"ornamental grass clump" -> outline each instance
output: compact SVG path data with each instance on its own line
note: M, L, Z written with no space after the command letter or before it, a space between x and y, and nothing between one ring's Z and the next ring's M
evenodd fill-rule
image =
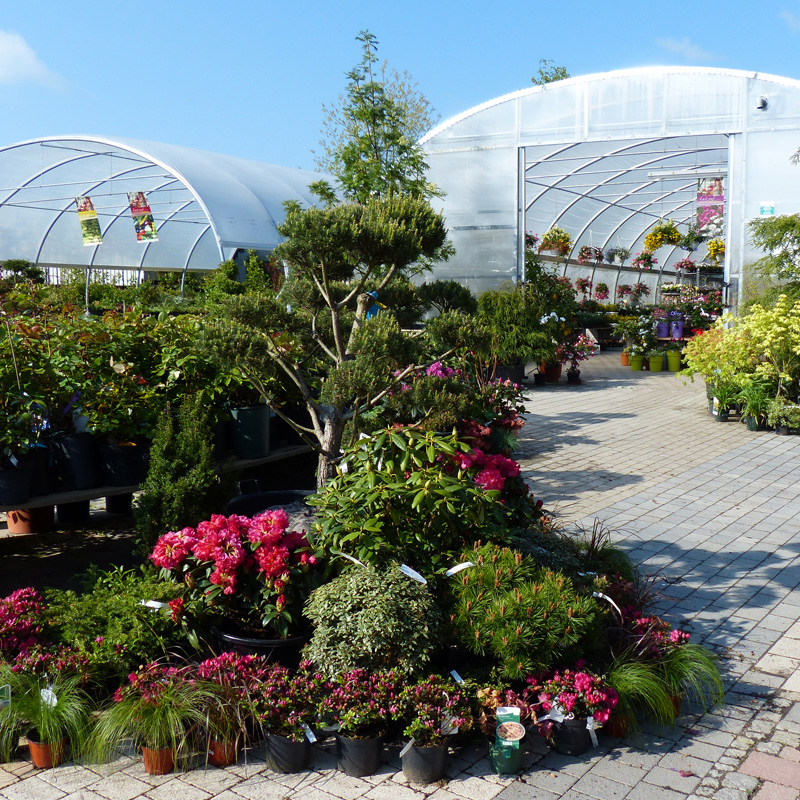
M378 738L386 733L389 723L400 717L400 696L404 683L401 679L401 673L395 670L371 671L360 668L339 673L335 677L325 682L322 688L323 694L318 706L319 717L338 725L338 733L344 737L358 739Z
M491 655L496 661L503 677L514 679L551 668L554 663L582 655L595 648L599 638L599 624L602 612L592 597L579 591L570 579L560 573L540 568L532 558L514 550L477 543L473 551L462 553L461 561L474 564L452 578L453 607L450 618L456 638L466 648L479 655Z
M300 622L301 609L317 579L316 556L304 532L288 531L288 516L283 509L266 511L254 517L215 515L195 527L169 532L160 537L150 557L162 570L162 576L185 584L188 602L185 608L179 603L175 612L214 619L234 625L242 632L268 632L280 638L287 638Z

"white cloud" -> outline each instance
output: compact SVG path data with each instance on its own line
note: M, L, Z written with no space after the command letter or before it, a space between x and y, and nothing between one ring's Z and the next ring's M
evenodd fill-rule
M48 69L38 57L34 51L19 34L13 32L0 30L0 84L36 83L53 86L61 82L59 77Z
M784 21L789 29L794 33L800 32L800 15L785 10L779 13L780 18Z
M709 52L692 43L687 36L679 40L670 38L656 40L657 45L668 52L675 54L690 62L700 62L713 60L715 56Z

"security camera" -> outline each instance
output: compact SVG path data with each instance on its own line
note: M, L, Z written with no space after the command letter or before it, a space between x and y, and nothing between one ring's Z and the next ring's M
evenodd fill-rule
M765 110L768 105L768 100L766 96L760 96L757 101L756 106L757 110Z

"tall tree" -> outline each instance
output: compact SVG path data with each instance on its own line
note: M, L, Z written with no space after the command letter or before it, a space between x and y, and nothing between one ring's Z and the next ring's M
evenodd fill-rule
M751 265L757 272L766 277L772 277L788 281L800 281L800 215L794 214L751 220L747 225L753 244L767 253Z
M319 167L337 176L346 197L359 202L396 193L430 197L436 194L435 187L428 183L426 175L427 165L417 138L437 121L430 104L407 73L387 72L386 65L379 66L377 55L378 40L368 31L362 31L356 39L362 44L362 62L347 74L348 82L345 93L334 106L323 107L326 114L322 141L323 153L316 158Z
M551 59L546 59L542 58L539 62L539 70L531 79L533 84L538 85L542 85L571 77L564 66L556 66Z

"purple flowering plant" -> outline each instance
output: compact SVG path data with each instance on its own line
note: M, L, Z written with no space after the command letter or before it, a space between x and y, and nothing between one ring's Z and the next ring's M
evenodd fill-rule
M324 685L323 676L310 672L310 662L302 662L298 670L294 671L276 664L270 667L257 688L254 705L257 720L267 732L279 735L298 742L303 740L307 728L311 727L317 720L317 710Z
M554 671L551 676L543 680L532 677L527 677L527 682L538 695L542 710L549 712L557 705L568 718L570 714L575 718L586 718L591 715L599 725L606 722L618 702L617 692L605 683L602 677L584 669L582 665L573 670ZM546 726L544 732L546 736L552 729L552 725Z
M43 600L37 591L31 587L27 587L15 591L6 597L0 600L0 655L14 658L19 652L27 650L39 642L42 629L39 619L45 608Z

